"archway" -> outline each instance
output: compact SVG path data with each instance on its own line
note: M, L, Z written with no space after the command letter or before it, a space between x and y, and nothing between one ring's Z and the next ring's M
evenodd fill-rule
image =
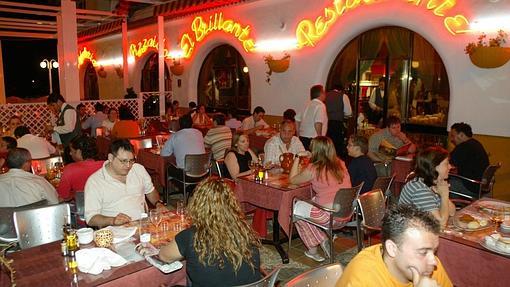
M141 92L144 93L159 92L159 68L158 53L152 53L147 59L141 72ZM143 110L143 116L160 116L159 105L159 94L150 94L146 97L144 97ZM169 70L165 62L164 69L164 83L165 91L171 91L171 79Z
M399 116L408 127L437 132L446 131L447 118L450 94L448 78L444 64L442 60L432 45L420 35L406 28L389 26L373 29L360 34L348 43L337 56L329 72L327 84L328 89L332 89L336 86L343 86L350 96L353 107L353 112L357 120L361 114L372 124L377 125L383 123L388 116L393 115ZM374 106L374 102L370 103L370 97L377 98L377 94L381 94L377 90L382 91L382 99L379 103L380 114ZM379 89L379 80L385 83Z
M198 103L203 104L210 110L225 110L234 107L242 111L251 111L251 95L249 71L243 58L235 48L226 43L211 50L205 59L201 67L198 82Z
M91 62L88 60L84 63L86 65L84 75L84 100L98 100L99 98L99 94L98 79L96 71L94 67Z

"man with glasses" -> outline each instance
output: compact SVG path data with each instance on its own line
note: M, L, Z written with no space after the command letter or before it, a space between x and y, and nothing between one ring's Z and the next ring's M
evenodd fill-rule
M129 140L123 139L115 140L111 145L111 151L108 156L108 160L104 163L102 168L90 176L85 185L85 216L87 225L101 227L112 225L121 225L131 221L139 219L144 210L146 199L155 206L159 208L165 208L158 193L153 186L150 176L142 165L135 163L134 150Z

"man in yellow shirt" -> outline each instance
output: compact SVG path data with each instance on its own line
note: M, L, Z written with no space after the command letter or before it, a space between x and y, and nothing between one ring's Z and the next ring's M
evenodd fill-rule
M431 286L452 287L453 285L439 260L435 255L439 242L440 225L428 212L423 212L410 205L400 205L389 210L383 218L382 229L382 243L364 249L348 264L336 286L340 287L377 286L404 286L427 287Z

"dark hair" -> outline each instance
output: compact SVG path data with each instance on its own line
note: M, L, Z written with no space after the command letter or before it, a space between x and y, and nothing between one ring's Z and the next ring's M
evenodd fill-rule
M18 169L22 167L25 163L31 160L31 155L29 151L27 149L23 148L13 148L8 152L6 162L8 168L13 168Z
M452 129L459 133L464 133L466 136L471 138L473 135L471 126L469 124L462 122L458 123L456 123L451 126L451 130Z
M186 115L180 117L179 120L180 129L182 129L191 128L193 123L192 119L190 114L186 114Z
M5 136L1 138L7 145L7 149L9 150L13 149L17 147L17 140L14 138L9 136Z
M95 139L86 135L82 135L75 138L71 141L71 147L76 150L80 150L83 158L84 160L89 159L93 159L97 156L98 152L96 141Z
M405 204L401 205L394 205L387 210L382 220L382 242L383 250L385 250L385 243L387 240L391 240L397 244L397 245L401 243L403 234L410 228L417 228L425 230L439 236L440 230L440 225L430 212L420 210L413 205Z
M389 127L393 125L400 124L401 124L401 121L399 117L395 116L389 116L386 121L386 122L387 127Z
M99 102L95 104L94 107L94 108L96 112L102 111L101 112L104 110L104 106L100 103Z
M335 83L333 86L334 89L340 91L344 90L343 89L343 88L342 84L339 83Z
M30 130L25 126L19 126L14 130L14 134L16 138L19 138L27 134L30 134Z
M324 93L324 87L322 85L318 84L319 85L315 85L310 88L310 97L312 100L319 97L320 96Z
M368 151L368 141L365 137L361 136L353 135L349 137L352 141L353 145L359 147L361 152L365 155Z
M282 128L287 125L294 126L292 127L296 128L295 123L296 122L288 119L286 119L284 120L280 123L280 128Z
M125 151L134 153L134 149L132 145L128 139L120 139L113 141L110 147L110 153L114 155L118 155L117 154L120 149L122 149Z
M180 104L179 103L179 101L175 100L173 102L172 100L172 105Z
M58 102L58 101L65 102L65 100L61 94L55 92L55 93L50 94L47 99L47 104L54 104Z
M123 105L119 107L119 119L122 120L134 120L135 118L130 109L126 106Z
M257 108L256 106L253 112L253 114L265 113L265 111L261 106L257 106Z
M78 104L76 108L79 109L83 107L84 107L86 106L82 103Z
M419 153L416 158L415 167L415 174L417 178L422 178L425 184L430 187L433 185L438 176L438 173L435 168L444 160L448 157L448 151L438 146L429 147Z
M283 119L286 120L290 120L294 122L295 121L296 111L292 109L288 109L284 111L283 115Z
M216 122L217 125L225 125L225 116L222 114L215 114L213 117L213 121Z
M194 101L190 101L192 102L189 102L188 106L190 109L194 109L198 106L197 105Z

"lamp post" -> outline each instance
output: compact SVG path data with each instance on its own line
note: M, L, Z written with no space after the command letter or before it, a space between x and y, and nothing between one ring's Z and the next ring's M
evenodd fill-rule
M49 94L52 94L52 76L51 71L53 68L56 69L60 66L59 65L57 61L53 59L49 60L45 59L44 60L40 62L40 67L44 69L46 68L48 69L49 81Z

